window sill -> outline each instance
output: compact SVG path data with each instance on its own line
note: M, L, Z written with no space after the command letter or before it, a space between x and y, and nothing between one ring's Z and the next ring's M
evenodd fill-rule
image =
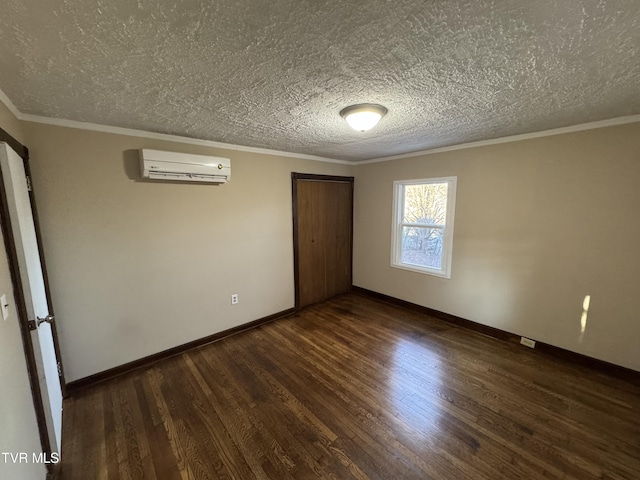
M439 269L435 269L408 264L400 264L392 263L390 267L394 268L410 271L427 275L434 276L450 280L451 276L450 272L444 271Z

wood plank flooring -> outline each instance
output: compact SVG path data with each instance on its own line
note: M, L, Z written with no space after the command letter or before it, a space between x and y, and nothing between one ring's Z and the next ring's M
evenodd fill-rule
M298 314L234 336L80 392L65 403L61 474L64 480L121 479L337 479L493 479L640 479L640 385L635 385L431 318L355 294L348 294L306 309Z

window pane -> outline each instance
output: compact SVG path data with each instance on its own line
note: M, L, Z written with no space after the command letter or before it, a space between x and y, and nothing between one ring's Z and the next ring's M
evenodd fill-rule
M406 227L402 226L401 263L433 268L439 269L442 268L442 251L444 230L439 228Z
M415 223L426 224L445 225L446 221L446 214L448 183L433 183L431 184L426 184L404 185L404 202L403 223Z

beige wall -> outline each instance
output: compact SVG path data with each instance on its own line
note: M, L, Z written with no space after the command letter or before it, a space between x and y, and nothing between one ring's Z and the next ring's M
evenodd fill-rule
M640 299L634 286L640 284L640 223L636 219L640 206L639 123L621 126L351 167L321 162L231 151L31 123L13 123L25 136L32 155L33 179L39 204L42 231L68 382L289 308L293 305L290 171L356 176L354 284L640 371L635 342L640 336ZM452 280L441 279L389 267L392 180L458 175L458 190ZM139 181L137 150L142 147L231 157L234 177L228 185L168 184ZM586 331L581 335L580 324L584 295L592 296ZM229 302L230 293L240 294L240 304L232 307Z
M345 175L351 174L352 166L216 149L31 123L25 123L39 214L67 381L71 381L291 308L294 304L291 187L291 171ZM137 149L143 148L225 156L232 160L232 182L221 186L140 181ZM230 294L239 293L239 305L230 306Z
M0 316L0 384L2 388L0 395L0 452L28 453L31 461L31 454L41 452L39 436L22 343L12 285L3 237L0 230L0 295L6 294L9 305L9 318L4 322ZM10 459L7 463L4 456L0 456L0 478L27 480L28 479L45 479L45 467L40 464L13 464ZM18 121L0 101L0 127L7 131L15 137L21 137L21 129Z
M640 123L490 146L466 149L393 161L360 165L355 168L354 284L369 289L640 371L639 343L640 333ZM389 267L393 180L435 177L458 176L452 276L449 280ZM581 317L585 295L592 295L586 330L581 336Z

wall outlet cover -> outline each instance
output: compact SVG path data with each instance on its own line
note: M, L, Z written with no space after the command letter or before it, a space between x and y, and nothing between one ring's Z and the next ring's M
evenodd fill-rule
M535 344L537 343L533 340L525 337L521 337L520 343L523 345L524 345L531 348L535 348Z
M5 321L8 319L9 315L9 311L8 307L9 307L6 297L6 294L3 294L0 298L0 307L2 312L2 316Z

